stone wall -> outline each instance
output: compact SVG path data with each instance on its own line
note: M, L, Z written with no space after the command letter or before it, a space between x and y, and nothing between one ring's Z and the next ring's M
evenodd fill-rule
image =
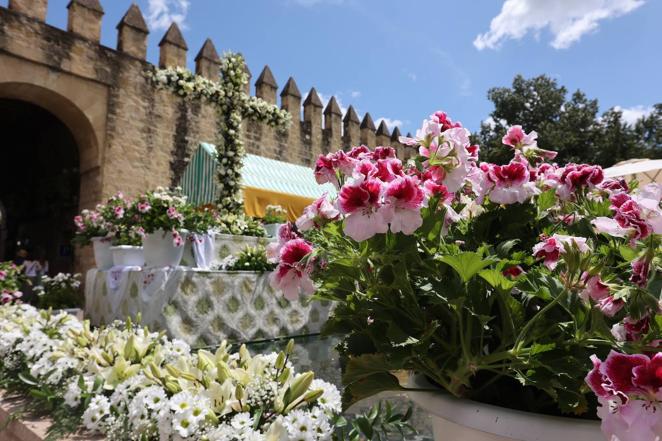
M104 9L98 0L71 0L68 6L68 22L66 30L45 24L48 0L10 0L8 8L0 7L0 98L10 98L33 103L51 112L69 128L79 149L81 181L79 202L80 208L89 208L120 190L131 196L157 186L177 184L191 154L200 141L215 142L217 130L217 111L207 104L186 100L166 90L158 90L145 78L144 72L155 67L146 60L149 31L138 5L132 4L117 26L117 49L99 44ZM369 113L360 119L351 105L344 116L334 97L324 107L314 87L303 97L292 77L280 88L269 67L265 67L254 83L255 95L292 113L294 122L285 134L259 123L244 121L242 134L247 152L310 167L319 154L355 145L394 145L402 155L404 147L398 143L399 132L396 127L392 134L383 122L377 130ZM159 67L185 66L188 47L177 25L173 23L160 41ZM208 39L195 57L195 73L212 79L218 75L219 58L212 42ZM78 269L88 267L90 256L84 256Z

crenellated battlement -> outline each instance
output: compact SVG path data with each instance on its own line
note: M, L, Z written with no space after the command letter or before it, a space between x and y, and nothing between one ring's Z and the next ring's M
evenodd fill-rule
M9 0L9 8L0 8L0 64L9 67L0 76L0 96L31 100L39 105L39 97L25 97L3 90L2 83L26 81L41 89L48 89L76 105L94 127L84 142L95 147L80 146L81 152L92 152L93 160L83 160L82 169L96 185L94 193L83 197L82 206L121 188L139 190L156 185L167 185L177 181L194 147L201 141L214 142L217 130L216 111L210 105L185 99L154 88L142 74L155 66L146 59L150 32L140 8L133 3L117 25L117 48L110 48L99 44L104 12L100 0L71 0L68 6L68 21L66 30L56 28L45 23L47 0ZM361 120L354 107L349 105L344 115L335 96L323 103L314 87L304 97L292 76L281 87L267 64L254 81L255 96L286 110L292 115L292 124L284 134L261 123L244 121L243 138L247 152L304 165L312 165L319 154L360 144L375 145L393 145L404 155L404 147L398 142L399 128L392 130L382 121L377 129L370 114L366 113ZM186 67L189 48L177 24L173 23L160 38L158 67ZM194 70L197 74L212 80L218 76L220 58L213 42L208 38L196 54ZM29 76L17 77L20 73L30 72ZM250 94L250 81L246 92Z

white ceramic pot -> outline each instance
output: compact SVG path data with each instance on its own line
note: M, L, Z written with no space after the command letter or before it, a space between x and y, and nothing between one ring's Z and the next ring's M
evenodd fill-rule
M146 267L175 267L180 265L184 252L188 232L180 232L182 239L182 244L176 247L173 241L172 232L166 231L160 229L150 234L146 234L143 239L143 243Z
M96 237L91 239L92 242L94 255L96 266L99 270L107 270L113 266L113 259L111 249L111 239L104 237Z
M114 246L110 248L112 253L113 263L114 266L119 266L123 267L132 266L143 266L145 262L143 247L137 246L119 245L121 246Z
M519 411L457 398L441 392L411 391L407 393L413 401L429 413L432 422L435 440L490 441L606 441L601 431L599 422L572 418L557 417ZM412 384L422 387L430 387L424 380L415 379Z
M278 233L278 230L282 224L276 223L272 223L274 224L264 224L263 226L266 232L269 237L277 237Z

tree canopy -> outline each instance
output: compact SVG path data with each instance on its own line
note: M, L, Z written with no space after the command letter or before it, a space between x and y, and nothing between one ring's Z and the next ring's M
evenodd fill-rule
M488 90L488 97L494 104L494 109L487 120L482 123L480 131L473 135L481 146L481 156L484 160L497 163L506 163L513 155L500 141L510 125L519 124L528 132L534 129L538 134L538 144L541 148L558 151L557 160L558 164L588 162L607 167L624 160L636 158L662 158L662 103L655 104L653 111L631 124L624 120L622 111L612 108L599 115L598 99L589 99L580 89L568 96L568 90L554 79L544 75L528 79L518 74L513 80L511 87L496 87Z

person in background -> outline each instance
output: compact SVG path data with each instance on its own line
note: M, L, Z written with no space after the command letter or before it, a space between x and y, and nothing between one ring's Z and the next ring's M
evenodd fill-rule
M31 260L26 260L23 265L25 273L29 281L31 286L26 287L24 294L23 301L27 303L33 303L36 299L34 295L34 287L40 286L42 277L48 273L49 269L49 264L45 257L45 251L41 248L37 248L34 252Z
M15 258L14 256L13 263L18 266L19 266L24 264L28 256L28 252L27 250L23 248L19 248L16 253Z

